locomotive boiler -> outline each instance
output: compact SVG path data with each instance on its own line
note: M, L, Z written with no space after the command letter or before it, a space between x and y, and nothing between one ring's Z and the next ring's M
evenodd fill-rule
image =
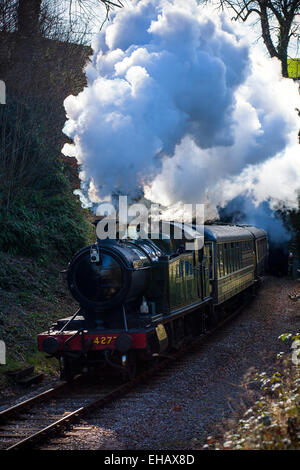
M256 288L264 273L267 257L267 236L263 230L250 226L224 225L208 225L204 227L204 243L196 244L192 250L183 236L177 239L174 234L177 223L166 223L154 239L144 238L117 240L98 240L96 244L82 249L73 258L67 268L66 277L70 291L79 304L79 309L72 317L59 320L38 337L38 349L59 360L62 379L71 380L77 374L87 370L99 371L109 367L127 378L135 375L137 367L144 366L146 362L177 348L214 326L232 307L232 302ZM201 227L189 226L199 241L203 237Z

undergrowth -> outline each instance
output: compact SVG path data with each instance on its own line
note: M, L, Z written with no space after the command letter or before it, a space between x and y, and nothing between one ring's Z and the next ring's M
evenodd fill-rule
M229 420L225 426L227 430L221 437L209 436L203 449L208 450L287 450L300 449L300 333L294 334L283 334L278 338L286 342L293 341L291 351L278 353L276 371L270 374L265 372L255 373L252 377L252 383L256 383L260 386L261 396L241 417Z
M0 339L4 340L7 348L7 362L5 366L0 365L0 386L7 386L6 371L34 364L36 372L44 372L51 375L57 373L57 361L46 359L44 354L37 352L37 335L48 328L51 323L60 318L72 315L77 308L77 304L70 295L60 272L66 265L67 261L57 258L43 260L0 252Z

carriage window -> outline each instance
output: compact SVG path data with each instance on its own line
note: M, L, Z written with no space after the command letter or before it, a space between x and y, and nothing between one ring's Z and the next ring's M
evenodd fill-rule
M223 245L218 245L218 254L219 272L219 277L225 276L224 275L224 249Z
M231 248L229 243L225 245L227 245L227 258L228 274L232 273L231 272Z
M198 257L199 263L202 263L203 262L204 252L203 248L200 250L198 250Z
M230 273L232 273L234 269L233 268L234 258L233 254L232 243L229 244L230 261Z
M233 271L233 261L234 263L233 254L232 243L230 243L228 244L229 252L229 270L231 274Z
M209 252L209 279L213 279L214 277L213 257L212 247L212 243L210 243L208 244Z
M222 244L220 247L220 275L223 276L224 276L224 248Z
M237 258L237 245L236 241L233 245L234 259L234 271L237 271L238 267Z
M236 270L239 270L240 269L239 262L239 244L237 241L235 244L235 254Z
M242 267L242 255L241 244L239 241L238 246L238 253L239 269L243 268Z
M225 244L226 250L226 266L227 274L231 273L230 272L230 248L228 243Z
M233 273L236 269L236 258L235 247L235 243L231 243L232 259L232 271Z
M227 250L228 252L227 248L227 244L225 242L224 247L224 275L227 275L228 273L228 261Z
M231 272L234 272L236 269L236 258L235 254L236 256L235 249L235 244L233 241L231 244L231 255L232 253L231 260Z

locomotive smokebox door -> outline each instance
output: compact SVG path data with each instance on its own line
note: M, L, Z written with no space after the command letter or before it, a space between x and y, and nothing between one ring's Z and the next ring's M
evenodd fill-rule
M168 337L164 326L162 325L164 324L159 324L156 328L156 335L158 340L159 346L159 352L162 353L166 351L168 347Z

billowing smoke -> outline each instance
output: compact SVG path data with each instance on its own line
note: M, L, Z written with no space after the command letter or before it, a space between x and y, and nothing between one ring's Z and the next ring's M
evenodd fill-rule
M294 81L280 78L280 64L275 60L266 59L258 50L253 52L246 38L234 32L231 25L224 16L217 17L215 12L206 16L207 8L193 0L132 0L126 8L118 11L94 41L92 62L86 68L88 85L77 97L70 96L64 101L68 119L63 131L74 140L74 145L65 145L63 152L67 155L76 157L80 167L81 188L79 195L84 206L96 208L101 201L110 200L114 194L124 194L136 198L143 193L147 199L169 207L181 203L209 203L212 210L218 206L222 207L240 195L257 205L267 200L287 200L292 207L296 205L298 188L300 184L300 164L297 134L300 124L295 108L300 106L298 88Z
M225 207L219 209L219 214L221 219L229 223L250 224L264 229L269 234L269 242L276 246L281 245L289 241L290 237L290 233L284 225L281 215L282 207L277 207L277 210L271 207L270 201L263 201L256 206L250 198L243 195L239 195L227 203Z

